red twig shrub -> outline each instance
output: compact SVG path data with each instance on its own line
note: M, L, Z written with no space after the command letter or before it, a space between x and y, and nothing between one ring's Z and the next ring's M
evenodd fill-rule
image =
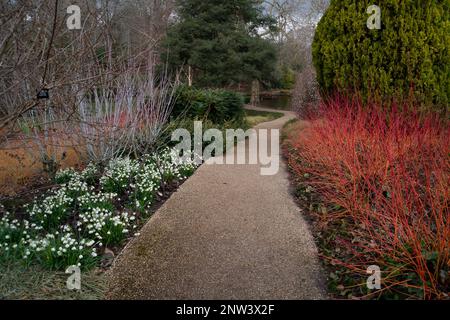
M326 254L329 259L355 274L360 284L360 292L374 294L365 289L366 268L374 264L381 267L384 286L375 295L391 295L399 297L448 298L450 278L450 245L449 202L450 151L448 123L432 115L420 115L405 107L394 106L388 109L372 104L363 106L360 101L339 97L322 104L320 119L313 120L311 126L297 134L290 142L288 157L290 167L301 185L317 196L317 200L326 204L326 209L316 210L321 230L333 235L328 245L339 251L340 255Z

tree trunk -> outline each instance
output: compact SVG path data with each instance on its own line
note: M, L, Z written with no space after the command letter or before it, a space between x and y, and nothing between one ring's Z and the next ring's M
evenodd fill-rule
M188 66L188 86L191 87L193 82L192 75L192 70L191 66Z

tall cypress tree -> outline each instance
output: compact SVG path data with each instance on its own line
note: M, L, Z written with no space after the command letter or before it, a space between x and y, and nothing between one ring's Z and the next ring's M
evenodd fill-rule
M313 45L313 55L319 83L324 91L328 93L336 89L360 89L365 96L370 94L385 97L409 95L411 88L419 100L429 106L433 104L444 111L448 107L450 95L450 20L449 0L438 1L434 0L385 0L376 2L381 10L381 29L368 29L367 22L370 15L367 11L368 7L373 4L373 0L332 0L328 9L318 26Z
M274 30L274 20L264 15L260 0L179 0L177 4L177 21L169 30L164 46L165 57L172 68L188 67L193 71L195 84L202 86L222 86L256 79L263 80L271 74L274 68L276 59L276 52L274 45L260 36L261 30Z

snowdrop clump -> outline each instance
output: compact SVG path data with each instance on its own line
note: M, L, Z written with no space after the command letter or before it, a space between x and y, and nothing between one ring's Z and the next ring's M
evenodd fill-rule
M134 201L133 205L138 212L144 212L147 208L154 200L155 195L158 189L160 188L162 179L161 174L155 166L151 164L144 164L143 166L136 175L134 181L130 186L131 189L130 194L130 198Z
M63 227L61 232L49 233L45 237L36 239L29 242L29 249L26 253L25 259L32 255L40 264L49 269L56 270L67 268L69 266L75 265L79 267L88 268L94 266L97 260L97 251L95 247L95 241L88 239L80 239L75 236L71 227L67 225Z
M89 184L93 183L95 178L98 173L98 169L96 165L91 162L81 173L77 172L74 168L70 168L62 170L56 173L55 181L59 184L65 184L70 182L74 180L81 181Z
M81 211L87 210L91 210L95 208L101 208L113 211L115 207L114 205L114 201L119 196L115 193L91 192L93 193L88 193L81 196L77 199L78 205Z
M26 248L27 244L30 239L30 233L29 235L30 225L28 222L21 223L18 219L14 219L9 212L5 212L0 222L0 261L12 258L22 258L26 252ZM0 209L4 209L1 206Z
M162 174L165 181L183 180L193 174L197 167L193 153L186 154L184 157L180 157L177 150L166 149L160 155L151 157L149 159L153 162L159 163Z
M107 167L103 175L100 180L100 184L103 190L107 192L112 192L116 193L120 195L124 194L128 187L133 176L137 174L140 165L138 161L127 158L117 159L111 161Z
M100 250L107 246L120 246L128 237L139 235L137 221L155 201L157 195L163 184L184 180L194 172L197 166L193 160L179 158L176 151L167 149L157 155L146 156L139 160L124 158L112 160L102 174L96 165L90 164L81 172L71 169L60 170L57 174L55 180L58 186L41 198L26 206L21 214L7 212L0 204L0 262L13 259L22 261L26 264L37 263L49 269L60 270L75 265L85 268L92 268L98 263Z
M133 224L136 219L135 215L125 212L118 214L105 209L95 208L91 210L80 214L77 224L78 231L82 233L84 232L88 238L96 240L106 246L111 245L120 244L129 234L129 228L137 228Z
M60 225L62 220L68 215L69 209L72 205L74 200L65 193L65 190L61 189L56 192L56 194L47 197L41 201L36 200L33 204L28 211L29 219L37 224L37 229L51 229L56 228Z
M10 213L5 213L3 217L0 221L0 261L10 259L21 260L25 265L33 262L37 262L48 269L57 270L62 269L68 266L75 265L82 267L91 267L96 263L97 251L94 246L95 242L89 239L77 238L69 225L60 227L60 231L42 233L43 228L34 223L24 220L13 219Z

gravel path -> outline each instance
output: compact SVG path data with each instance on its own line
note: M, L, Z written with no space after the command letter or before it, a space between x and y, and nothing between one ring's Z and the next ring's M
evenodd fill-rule
M323 273L318 261L316 246L299 209L290 195L288 176L284 163L276 176L261 176L260 165L204 165L163 205L142 230L140 236L130 243L117 259L108 275L109 299L221 299L246 299L255 300L278 299L326 299L323 283ZM296 116L291 112L283 112L285 117L255 127L279 129L288 121ZM277 110L251 108L257 110L281 112Z

